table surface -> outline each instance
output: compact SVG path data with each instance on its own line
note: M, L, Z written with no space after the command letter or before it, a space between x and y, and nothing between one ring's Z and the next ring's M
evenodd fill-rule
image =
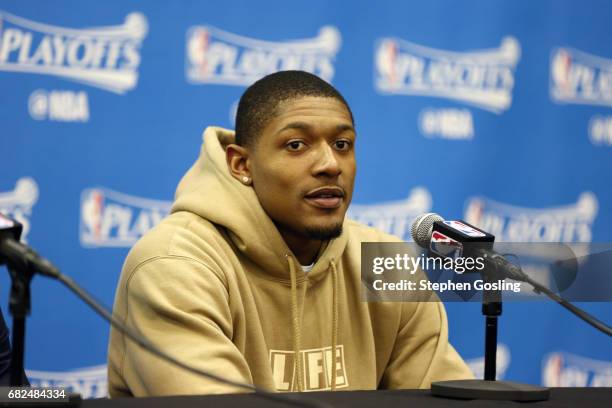
M405 407L513 407L521 406L531 408L550 407L578 407L582 408L591 407L612 407L612 388L552 388L549 401L523 403L508 401L476 400L463 400L445 399L431 396L429 390L392 390L302 393L298 395L311 399L323 401L332 407L374 407L378 408ZM279 403L251 394L236 394L232 395L182 396L142 398L125 398L84 400L80 406L84 408L156 408L169 407L174 408L207 407L269 407L298 406L297 404ZM299 394L289 394L295 396Z

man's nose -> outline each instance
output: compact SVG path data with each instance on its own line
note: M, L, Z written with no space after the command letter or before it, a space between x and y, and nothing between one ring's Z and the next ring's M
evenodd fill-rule
M326 143L323 143L316 153L316 161L314 166L313 171L315 175L320 175L322 174L333 177L338 176L341 172L340 164L337 156L335 151L331 146Z

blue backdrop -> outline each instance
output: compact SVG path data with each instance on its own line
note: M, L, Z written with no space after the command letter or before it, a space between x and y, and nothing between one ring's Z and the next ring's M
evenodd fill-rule
M3 158L0 176L0 209L21 220L26 227L25 240L108 305L112 305L116 282L129 247L168 212L176 184L197 156L206 125L233 126L236 103L246 86L263 75L282 69L306 69L333 83L345 95L356 117L358 172L351 216L407 238L412 218L431 209L450 219L464 219L495 234L498 240L521 242L611 242L612 188L607 181L612 169L612 5L605 1L461 1L441 0L422 2L232 1L64 2L0 1L0 149ZM612 386L612 350L608 339L553 303L506 304L500 325L499 375L503 378L547 385ZM90 397L106 394L105 366L108 325L57 283L38 277L33 284L33 309L28 323L26 368L34 384L68 385ZM448 304L451 340L477 373L482 372L483 324L479 304ZM609 303L581 305L604 320L612 320ZM9 282L7 273L1 273L0 304L6 314Z

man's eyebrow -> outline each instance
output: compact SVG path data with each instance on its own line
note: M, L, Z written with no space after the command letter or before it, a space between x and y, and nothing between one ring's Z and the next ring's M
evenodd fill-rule
M290 129L295 129L300 130L307 131L311 130L312 127L307 123L303 122L291 122L280 129L277 133L277 134Z
M346 124L341 124L336 126L336 130L339 132L347 131L351 131L355 132L353 126Z
M282 127L277 133L277 134L282 132L286 130L293 129L306 131L310 131L313 127L311 125L305 122L301 122L292 122ZM340 132L347 131L351 131L355 132L353 126L346 124L340 124L336 126L336 131Z

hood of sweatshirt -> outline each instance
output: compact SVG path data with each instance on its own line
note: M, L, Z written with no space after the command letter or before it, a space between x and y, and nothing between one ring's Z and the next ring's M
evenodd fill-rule
M262 207L253 188L242 184L230 174L226 161L225 147L235 142L235 135L233 131L217 127L208 127L203 134L203 142L199 157L182 179L177 188L172 212L188 211L226 229L230 238L237 248L266 273L280 280L290 281L290 263L299 263L287 245L273 222ZM318 257L308 277L311 284L323 278L330 269L330 265L340 258L346 246L347 235L344 231L339 237L328 242ZM301 268L296 268L298 277L304 277Z

